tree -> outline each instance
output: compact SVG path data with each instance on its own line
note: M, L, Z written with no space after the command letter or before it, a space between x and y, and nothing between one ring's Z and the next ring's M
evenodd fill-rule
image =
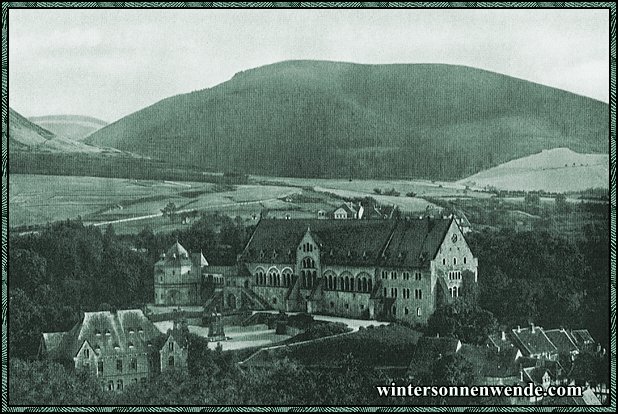
M175 221L177 212L178 212L178 207L171 201L160 211L162 212L164 217L168 217L173 223Z
M35 251L27 249L11 249L9 256L9 264L11 280L11 287L23 289L26 292L33 293L36 287L48 282L47 277L47 262L45 258L41 256Z
M479 307L475 304L460 299L455 301L451 304L438 308L430 317L426 328L427 334L432 336L438 334L445 337L455 337L466 343L477 344L483 344L489 334L495 332L498 327L497 321L492 313Z
M452 353L454 354L445 355L433 362L433 383L441 385L464 385L468 386L477 382L473 365L460 353Z
M566 195L562 193L555 195L555 207L557 212L560 213L569 213L571 209L570 206L567 201Z

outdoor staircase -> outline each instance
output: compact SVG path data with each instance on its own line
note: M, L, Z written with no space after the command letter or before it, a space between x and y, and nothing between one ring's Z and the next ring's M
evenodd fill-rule
M272 308L268 302L248 288L241 288L241 292L243 296L243 299L247 298L247 302L251 304L250 308L256 310L268 310Z

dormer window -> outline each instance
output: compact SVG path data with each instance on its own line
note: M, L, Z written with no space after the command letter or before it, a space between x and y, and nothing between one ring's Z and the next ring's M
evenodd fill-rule
M120 348L119 344L114 344L114 348L117 352L118 350L119 352Z
M129 334L134 334L134 332L135 332L133 327L132 327L130 328L129 329Z
M105 335L107 336L111 336L111 332L108 330L106 330Z
M261 258L265 257L264 256L264 252L265 251L261 250L259 256Z
M84 356L87 358L91 357L90 356L90 351L89 349L85 349L84 352Z
M140 327L138 331L139 334L143 334L144 332L143 328Z
M128 345L129 349L133 349L134 348L134 344L131 342L129 342Z

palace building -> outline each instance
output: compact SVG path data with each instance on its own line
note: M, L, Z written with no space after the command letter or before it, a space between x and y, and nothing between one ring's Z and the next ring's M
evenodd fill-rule
M327 220L321 219L293 220L261 219L234 267L211 267L202 254L190 255L177 241L155 266L155 305L175 305L216 304L219 310L248 309L268 309L327 314L355 318L380 318L405 320L411 323L424 324L438 306L464 294L467 288L477 284L477 260L473 255L457 222L452 218L426 218L395 220Z
M463 294L467 284L477 284L477 261L467 244L459 227L452 218L422 218L402 220L261 220L240 257L239 264L247 269L250 289L274 309L285 311L300 311L358 318L388 318L405 320L414 323L425 323L437 306Z

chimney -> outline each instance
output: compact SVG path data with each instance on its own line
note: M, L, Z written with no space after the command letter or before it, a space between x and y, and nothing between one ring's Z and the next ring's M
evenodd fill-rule
M517 333L521 333L521 328L518 324L517 331Z
M436 338L439 338L439 333L437 333L436 336Z
M534 323L531 323L531 331L533 335L535 332L535 327Z
M504 329L501 333L501 339L502 341L506 341L506 335Z

